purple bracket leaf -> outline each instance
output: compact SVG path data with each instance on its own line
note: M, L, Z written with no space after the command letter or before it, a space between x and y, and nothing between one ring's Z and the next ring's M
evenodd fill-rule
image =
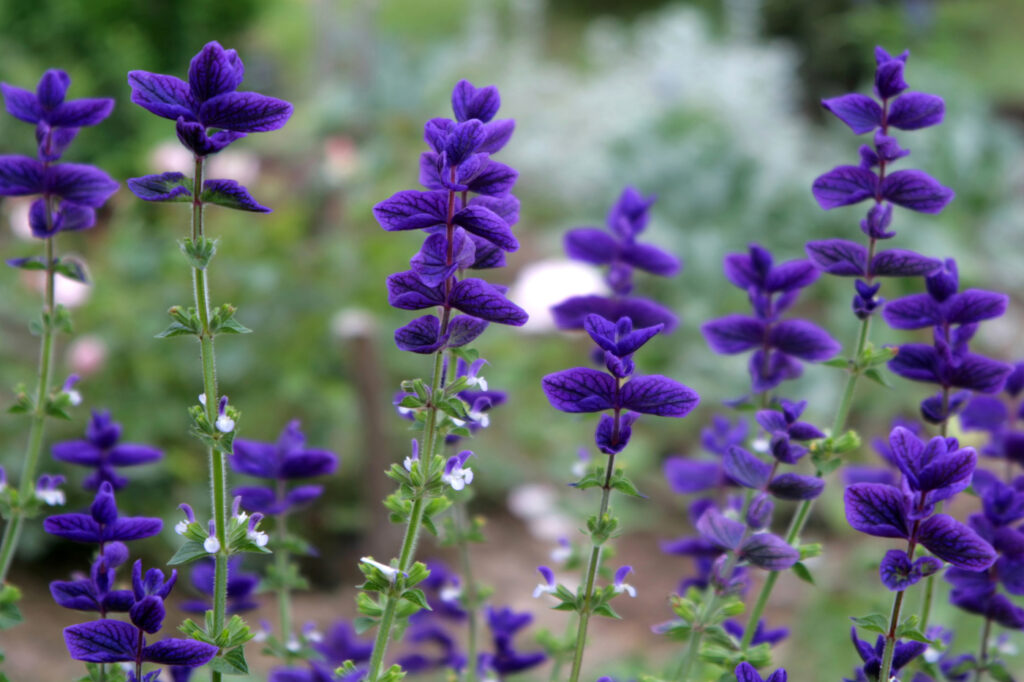
M799 561L800 555L799 551L788 544L782 539L770 533L758 533L750 537L744 542L739 551L740 558L760 568L771 571L781 571L789 568Z
M840 97L822 100L821 105L850 127L855 134L859 135L873 130L881 125L883 112L881 106L872 98L859 94L849 94Z
M737 446L731 446L723 457L723 466L726 474L741 485L754 489L761 489L767 484L771 473L771 465L762 461L746 450Z
M255 201L246 188L235 181L230 179L212 179L204 182L201 197L202 202L213 204L237 210L262 213L270 213L271 209L262 205Z
M997 556L991 545L980 537L974 530L945 514L937 514L925 520L921 525L918 535L919 542L937 557L957 567L973 571L987 570L995 561Z
M909 534L907 519L907 499L899 489L889 485L868 483L859 483L848 486L844 494L844 501L847 521L854 529L872 536L895 538L907 538Z
M925 172L917 170L900 170L892 173L885 178L881 184L880 191L881 196L893 203L915 211L931 214L938 214L954 198L954 192L950 189L943 186Z
M821 207L826 210L857 203L871 197L875 196L878 186L878 176L872 171L856 166L839 166L817 178L812 185L812 192Z
M675 380L659 375L649 375L633 377L621 389L620 401L621 407L641 413L671 417L683 417L699 404L700 398L696 392Z
M163 174L151 175L128 179L127 184L131 192L137 197L146 201L169 202L190 202L192 198L191 190L192 180L181 173L175 172L168 172Z
M612 407L615 395L615 381L609 374L588 368L574 368L547 375L542 380L543 389L550 403L557 409L571 413L603 411Z
M811 261L819 268L828 273L839 276L866 276L867 256L867 249L862 245L845 240L835 239L808 242L805 247L806 252Z
M706 510L697 521L696 528L701 535L724 549L735 550L739 545L745 529L743 523L725 517L718 509L711 507Z

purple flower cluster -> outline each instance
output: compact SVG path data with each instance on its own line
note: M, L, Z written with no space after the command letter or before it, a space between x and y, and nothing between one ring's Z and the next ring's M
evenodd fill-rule
M1008 467L1013 463L1024 466L1024 432L1016 427L1017 420L1024 416L1024 401L1019 400L1024 389L1024 362L1016 362L1002 389L1010 404L995 396L987 395L977 395L971 398L960 414L961 425L966 430L975 430L987 432L990 440L981 450L981 454L1005 460Z
M304 435L297 420L293 420L283 430L276 443L267 443L235 438L230 462L232 469L238 473L269 480L269 486L239 486L234 489L234 494L241 497L243 506L247 509L269 515L285 514L298 507L311 503L323 493L323 485L299 485L288 489L288 483L296 480L328 475L337 468L338 456L326 450L306 448Z
M71 82L68 74L60 70L49 70L41 78L35 93L4 83L0 84L7 111L16 118L36 125L37 159L16 155L0 155L0 196L42 195L30 207L29 220L32 234L39 239L49 239L59 232L88 229L95 224L95 213L118 188L118 184L104 172L92 166L72 163L59 163L61 156L81 128L98 124L110 114L114 104L113 99L91 99L65 100ZM29 259L18 259L9 263L20 268Z
M124 487L128 481L117 472L117 467L141 465L159 460L162 456L162 451L154 447L142 444L120 442L122 433L121 425L111 418L109 411L94 411L86 428L85 439L58 443L53 446L52 453L55 459L90 468L95 469L83 482L83 487L88 490L97 490L105 482L109 482L115 491Z
M872 279L885 276L898 277L927 275L938 267L938 262L910 251L899 249L876 251L876 241L894 238L895 232L890 230L894 205L925 213L938 213L952 200L954 193L921 170L889 170L888 166L909 154L890 133L890 127L909 132L941 123L944 114L944 101L938 96L907 90L904 71L909 51L894 57L880 47L876 47L875 98L860 94L849 94L822 101L822 105L847 125L858 135L874 132L873 144L860 147L861 163L857 166L839 166L815 179L812 190L820 206L825 210L855 204L870 198L874 202L861 224L861 230L870 238L868 247L846 240L836 239L809 242L805 250L818 268L835 275L857 277L853 309L859 318L867 318L883 302L875 296L881 286Z
M234 49L225 50L217 41L211 41L191 60L187 82L173 76L133 70L128 75L132 101L152 113L175 121L178 139L198 160L219 152L230 144L250 133L272 131L284 127L292 113L292 105L285 101L257 93L236 91L244 77L244 65ZM129 179L128 186L138 198L148 201L168 201L212 203L239 210L266 212L270 210L256 202L244 187L229 179L204 179L201 196L193 197L192 181L180 173L170 172Z
M923 419L932 423L943 423L963 406L973 391L983 393L998 393L1013 369L1010 365L970 352L969 343L975 334L980 322L1002 316L1006 310L1008 296L999 293L971 289L960 292L957 266L953 259L947 259L943 267L925 278L926 293L911 295L889 302L882 313L887 324L897 329L933 328L933 344L905 344L900 346L897 355L887 364L890 370L907 379L936 384L940 387L939 393L924 400L920 406ZM953 388L965 389L951 395Z
M1012 595L1024 595L1024 524L1024 476L1017 477L1012 484L1004 483L987 471L979 470L974 473L972 487L982 497L983 513L972 515L968 520L970 527L996 550L998 557L990 567L979 569L953 567L946 572L945 577L953 587L950 597L951 603L966 611L981 615L1007 628L1019 630L1024 629L1024 609L1014 604L999 588Z
M489 158L507 143L514 129L514 120L494 120L500 105L500 95L494 86L479 88L464 80L457 83L451 98L456 120L436 118L425 123L424 136L430 150L422 154L420 162L420 182L427 190L402 190L373 208L374 215L381 227L389 231L423 230L428 234L420 250L410 261L411 269L391 275L387 278L388 300L393 307L405 310L438 309L442 317L431 314L420 317L395 331L395 341L400 349L423 354L464 346L479 336L490 322L519 326L526 322L527 314L504 296L505 289L478 278L461 276L465 269L486 269L505 266L505 253L517 251L519 245L510 228L519 220L519 200L510 192L519 174L513 168ZM452 310L464 313L453 317Z
M255 596L260 580L257 574L242 571L242 558L237 556L229 558L227 587L226 614L234 614L254 610L260 606ZM180 608L187 613L203 614L212 608L215 577L215 561L211 558L204 558L195 562L190 573L190 581L193 588L204 597L181 602Z
M607 231L591 227L576 228L566 233L564 241L565 249L570 258L595 265L607 266L606 281L614 295L609 297L594 295L572 297L553 307L552 312L557 326L563 329L582 329L587 315L596 314L612 322L628 316L639 327L662 325L665 333L671 332L679 322L676 315L663 306L649 299L630 295L633 289L633 274L636 269L662 276L672 276L680 270L681 264L677 258L656 246L637 242L637 237L647 226L655 197L644 197L635 188L626 187L607 216Z
M802 372L802 361L822 361L834 357L842 347L823 330L809 321L798 319L781 319L782 314L795 303L801 290L817 280L819 273L808 260L796 260L774 265L771 253L757 244L751 244L748 254L728 254L724 261L724 273L731 283L748 293L754 316L732 314L703 324L701 330L713 351L725 354L736 354L754 349L749 364L753 392L759 393L771 390L784 381L798 377Z
M478 672L481 679L502 679L507 675L523 672L542 664L547 658L543 652L521 652L516 649L514 641L517 634L532 623L534 617L528 612L517 612L508 607L498 608L486 607L486 621L491 633L492 651L480 653L478 663Z
M351 624L345 620L339 620L332 625L323 636L321 641L315 643L313 648L318 658L307 660L309 668L282 667L272 670L268 678L268 682L355 682L364 678L366 672L365 665L369 660L372 653L372 643L359 638ZM356 667L355 672L340 677L335 674L335 669L350 660Z

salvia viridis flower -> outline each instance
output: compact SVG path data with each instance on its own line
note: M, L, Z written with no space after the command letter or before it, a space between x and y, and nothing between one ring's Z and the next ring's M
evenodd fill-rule
M234 494L239 495L245 508L266 514L279 514L310 503L323 493L323 485L304 484L288 487L289 483L331 474L337 468L338 456L326 450L306 447L304 435L297 420L293 420L285 428L275 443L266 443L243 439L235 439L230 463L233 470L239 473L268 480L267 486L242 486L234 488Z
M260 580L258 574L246 572L242 568L242 557L236 556L228 560L228 576L226 613L230 614L241 613L258 608L260 603L256 600L256 593ZM190 575L190 581L194 589L201 594L204 598L184 600L179 607L189 613L202 614L211 609L214 589L214 580L215 562L207 557L194 563Z
M894 205L923 213L937 214L952 200L954 193L923 171L910 169L891 171L890 165L910 154L892 135L892 129L911 131L939 124L944 116L944 101L938 96L908 90L903 75L909 51L894 57L880 47L876 47L875 98L860 94L849 94L821 101L823 106L851 128L855 134L874 133L873 144L860 147L860 165L839 166L815 179L812 190L820 206L827 210L868 200L874 201L860 225L870 241L867 246L846 240L836 239L808 242L806 251L816 266L833 275L858 277L852 310L862 319L871 315L883 302L877 295L880 285L872 281L877 277L899 277L927 275L939 266L939 262L911 251L900 249L877 250L876 241L893 238L896 233L890 230Z
M163 454L161 450L147 445L121 442L122 426L111 418L109 411L93 411L92 416L86 428L85 439L58 443L53 446L52 453L55 459L90 468L95 469L82 483L87 490L97 490L103 482L109 482L115 491L124 487L128 481L116 471L118 467L141 465L159 460Z
M590 295L572 297L551 308L557 326L564 329L581 329L588 314L597 314L612 322L627 316L639 327L651 327L661 324L667 334L679 323L676 315L660 304L647 298L632 295L634 270L640 270L660 276L673 276L681 269L681 263L676 257L656 246L638 242L637 238L648 225L655 197L645 197L633 187L626 187L609 212L607 219L607 230L591 227L575 228L566 233L564 241L566 253L570 258L588 263L607 267L605 278L613 296Z
M947 259L943 267L925 278L926 293L916 294L891 301L883 309L883 319L895 329L914 329L931 328L933 332L933 345L913 343L899 346L897 354L888 364L890 370L907 379L939 385L940 392L921 402L921 413L924 419L932 423L941 423L960 410L973 392L990 394L999 392L1014 367L969 351L969 343L976 334L980 322L1002 316L1006 310L1009 297L1001 293L970 289L960 292L957 264L953 259ZM954 394L951 389L962 389Z
M796 302L800 291L817 280L819 273L808 260L794 260L776 265L770 252L756 244L751 244L748 254L728 254L724 261L725 274L730 283L748 292L753 315L733 314L704 323L700 330L715 353L736 354L753 350L749 364L753 392L760 393L774 388L784 381L802 375L802 362L817 362L831 359L842 347L827 332L811 322L800 319L782 319L783 313Z
M1024 467L1024 432L1016 427L1019 419L1024 416L1024 401L1019 400L1024 387L1024 362L1018 361L1004 383L1002 399L994 395L974 395L959 414L962 429L987 432L989 440L979 452L984 455L1004 460L1008 467L1012 462Z
M507 675L524 671L542 664L548 657L542 652L520 652L515 648L514 639L518 633L533 621L533 615L527 612L517 612L508 607L498 608L486 607L486 621L491 633L493 651L480 653L478 664L478 673L484 680L493 677L500 679Z
M69 513L51 516L44 520L43 527L47 533L77 542L101 544L112 542L127 542L156 535L162 528L162 521L156 518L142 517L124 517L120 515L116 503L113 486L108 482L104 482L99 487L88 513Z
M438 313L421 316L394 332L399 349L429 355L441 349L461 347L478 337L490 322L519 326L526 322L527 314L504 296L504 289L475 277L464 277L461 272L505 266L505 253L517 251L520 245L510 229L518 221L519 200L510 193L519 173L490 157L507 143L515 124L510 120L493 120L501 101L496 87L477 88L462 80L453 91L452 104L457 120L434 118L425 124L424 137L430 150L422 154L420 162L420 182L427 190L402 190L374 207L374 215L381 227L389 231L423 230L427 235L419 252L410 261L411 269L391 275L387 278L388 300L393 307L405 310L437 309Z

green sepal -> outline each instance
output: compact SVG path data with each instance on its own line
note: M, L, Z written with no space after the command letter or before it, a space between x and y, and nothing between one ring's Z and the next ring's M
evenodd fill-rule
M210 332L213 334L245 334L250 333L253 331L237 321L234 316L237 308L229 304L223 304L214 311L210 319Z
M212 556L203 546L203 543L192 540L188 540L179 547L175 553L167 563L167 565L172 566L187 564L202 558Z
M405 590L401 595L401 598L417 606L421 610L433 611L427 602L424 592L418 588Z
M614 619L620 620L623 618L607 603L603 603L594 608L592 612L596 615L599 615Z
M0 630L9 629L19 624L23 621L23 617L17 605L21 598L22 594L18 588L10 584L6 584L0 590Z
M705 641L712 645L720 647L724 649L734 651L739 650L739 644L737 640L719 625L715 625L704 628L704 635Z
M858 627L865 630L875 632L882 634L888 634L888 629L889 625L887 617L879 612L862 617L851 617L852 622Z
M472 365L472 363L479 359L480 355L476 349L465 347L449 348L450 354L456 358L464 360L467 365Z
M227 675L245 675L249 673L249 669L244 654L244 649L241 647L237 647L226 652L210 661L210 667L212 671Z
M927 637L919 628L919 619L917 615L910 615L901 622L898 626L895 634L898 639L907 639L931 645L938 643Z
M877 368L869 368L864 371L864 376L878 384L890 389L892 386L882 373Z
M816 585L812 575L806 565L799 561L790 568L799 579L812 585Z
M154 336L157 338L169 338L184 335L193 335L197 337L201 335L201 326L197 315L194 308L190 308L186 309L180 306L172 306L168 311L168 315L172 318L172 322L169 326L159 333Z
M635 497L646 498L646 496L640 493L636 487L628 477L627 478L621 469L616 469L612 477L610 484L611 488L624 494Z
M595 545L600 545L613 537L618 527L618 520L607 513L600 518L595 515L589 518L587 522L587 527L588 533Z
M27 414L32 412L35 408L34 402L28 393L25 385L22 382L15 387L15 402L6 411L11 414Z
M801 544L798 548L800 559L801 561L819 556L822 554L822 547L821 543L808 543L806 544Z
M201 270L205 270L216 253L217 245L217 240L212 240L205 237L200 237L194 242L190 238L186 238L178 242L181 250L192 267Z
M366 616L357 616L352 622L354 631L359 635L361 635L368 631L377 625L378 621L377 619Z
M850 360L845 358L835 358L821 363L822 365L835 368L844 369L851 369L854 367L854 363Z
M359 592L357 595L357 610L362 614L374 620L381 617L383 613L383 608L376 599L365 592Z

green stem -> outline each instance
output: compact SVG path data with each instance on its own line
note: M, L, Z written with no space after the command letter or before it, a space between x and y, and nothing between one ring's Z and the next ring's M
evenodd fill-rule
M574 620L575 614L571 614L567 623L565 633L559 645L559 649L557 655L553 656L553 663L549 682L556 682L561 679L561 671L566 661L566 655L569 651L563 648L562 642L567 642L572 634L577 628L577 624Z
M988 641L990 637L992 624L991 618L986 618L981 633L981 640L979 650L978 665L975 682L982 682L985 675L988 659Z
M570 677L570 682L578 682L580 676L593 595L593 589L600 561L601 548L603 543L596 541L593 545L586 576L583 606L579 613L576 642ZM615 454L610 454L608 460L598 518L599 524L608 511L611 491L611 481L614 470L614 464ZM612 440L616 442L619 428L619 414L616 410L614 431Z
M291 662L292 652L288 647L292 634L292 625L290 592L287 581L289 574L289 565L290 555L287 549L287 541L288 533L287 528L286 513L282 513L276 517L276 531L278 544L275 550L275 564L278 576L277 598L279 611L279 624L282 640L285 645L285 656L286 662ZM283 481L279 481L279 488L283 489Z
M895 596L890 616L890 628L885 640L885 643L879 676L878 680L889 680L891 675L891 668L897 640L895 635L895 631L899 621L900 612L905 591L898 591Z
M55 274L54 267L55 251L53 237L45 240L45 257L46 261L44 301L43 310L44 320L34 406L31 419L28 441L24 455L18 501L18 506L12 509L0 546L0 586L5 582L19 542L24 522L24 506L34 495L35 475L42 446L46 413L46 408L52 376L55 330ZM46 221L49 228L51 222L50 199L47 199Z
M227 511L227 487L224 454L218 447L208 447L211 488L211 503L216 535L221 549L215 554L215 571L213 591L213 632L208 634L219 636L225 625L228 573ZM210 327L210 300L206 269L192 266L194 301L200 324L200 347L206 416L210 425L216 424L219 399L216 375L216 361L213 337ZM201 199L205 170L205 157L197 155L194 159L194 174L192 192L191 238L194 244L204 238L204 205ZM212 672L212 681L219 682L222 675L218 672Z
M442 386L443 374L443 349L434 353L434 363L431 390L431 401L428 407L425 431L419 464L423 469L423 480L431 481L431 472L438 434L437 423L439 411L435 403ZM387 647L391 639L398 602L397 595L384 597L385 604L376 636L366 679L370 682L376 682L379 677ZM422 525L425 506L425 492L421 489L416 495L406 528L400 552L398 567L399 572L407 571L411 563Z
M465 588L465 603L467 615L468 636L467 647L467 665L464 678L465 682L474 682L476 678L476 668L478 629L479 594L473 571L469 549L469 543L465 536L471 526L465 503L455 502L454 514L458 537L458 549L460 562Z
M742 650L747 650L779 576L778 570L769 573L761 588L745 627L741 645ZM860 371L850 371L833 423L831 435L836 438L845 430L857 384L860 375ZM810 514L813 504L813 499L800 502L792 519L785 540L791 546L797 543ZM857 362L867 345L870 327L871 317L861 320L853 359Z

